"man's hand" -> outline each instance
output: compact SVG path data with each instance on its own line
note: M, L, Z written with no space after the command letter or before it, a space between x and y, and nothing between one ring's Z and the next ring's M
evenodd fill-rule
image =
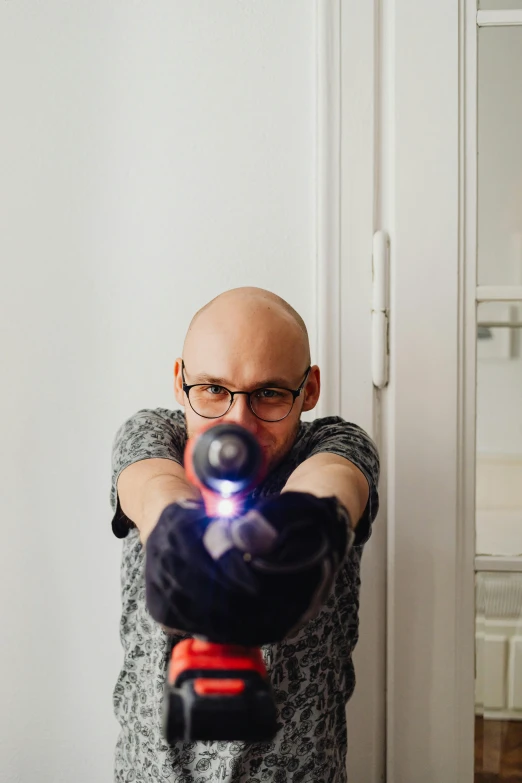
M336 572L343 560L353 536L347 511L334 497L319 498L303 492L288 492L259 501L258 505L237 519L208 519L202 503L189 501L174 503L166 508L149 536L146 547L146 599L151 616L165 627L203 636L215 642L259 645L281 640L317 613L329 594Z

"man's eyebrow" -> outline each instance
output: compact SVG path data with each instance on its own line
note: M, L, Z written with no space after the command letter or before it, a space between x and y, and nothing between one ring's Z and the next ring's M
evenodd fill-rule
M226 379L202 374L194 376L194 383L198 383L220 385L229 388L234 385ZM291 388L288 382L288 380L280 377L276 377L261 381L254 386L253 389L271 387L276 387Z
M226 386L228 382L224 379L204 374L198 374L193 377L193 383L206 383L211 384L222 385Z

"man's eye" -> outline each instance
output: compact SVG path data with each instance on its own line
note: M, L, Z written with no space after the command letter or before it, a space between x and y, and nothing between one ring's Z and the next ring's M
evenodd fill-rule
M267 389L262 389L258 390L257 395L260 399L275 399L281 396L281 393L274 389L270 389L266 388Z
M223 387L216 385L211 386L207 387L205 391L210 394L215 396L221 394L226 393Z

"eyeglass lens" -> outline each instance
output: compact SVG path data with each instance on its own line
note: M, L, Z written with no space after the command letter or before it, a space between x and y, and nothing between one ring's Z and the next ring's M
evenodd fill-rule
M286 417L293 406L294 398L290 391L277 388L267 388L257 390L250 395L252 411L260 418L267 421L276 421ZM231 406L232 396L229 391L219 386L211 386L197 385L190 390L189 397L190 403L195 412L202 416L210 418L217 418L224 415Z

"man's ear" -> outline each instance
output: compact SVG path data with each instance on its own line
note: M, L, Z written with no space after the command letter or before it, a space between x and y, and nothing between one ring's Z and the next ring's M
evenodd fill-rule
M183 388L182 371L182 358L177 358L174 365L174 392L176 400L178 404L184 407L185 403Z
M304 412L311 410L316 406L319 399L321 382L320 379L320 368L315 364L311 369L303 392L304 396L304 402L302 410Z

